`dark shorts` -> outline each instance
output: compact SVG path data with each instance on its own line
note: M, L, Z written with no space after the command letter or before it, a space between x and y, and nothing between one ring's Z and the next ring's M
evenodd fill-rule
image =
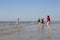
M43 24L44 24L44 22L40 22Z

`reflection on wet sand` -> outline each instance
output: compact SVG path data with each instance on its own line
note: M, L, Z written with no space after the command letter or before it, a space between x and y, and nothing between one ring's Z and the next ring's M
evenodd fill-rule
M4 28L0 28L0 32L1 31L7 30Z
M50 26L48 26L47 29L48 31L52 31Z
M20 37L19 33L20 34L19 30L17 33L17 40L21 40L18 38Z
M15 33L15 32L19 32L20 30L18 25L17 28L11 29L9 29L13 31L1 32L0 31L0 36L6 36L4 35L8 36L6 35L11 35ZM8 30L6 28L4 29L0 29L1 31Z
M15 34L15 36L16 38L15 39L19 40L19 39L21 40L20 38L22 38L24 40L24 39L28 39L29 38L30 39L31 38L31 39L35 39L35 38L39 40L51 40L51 28L48 28L47 32L46 32L46 29L44 27L47 27L45 26L40 28L40 24L38 25L38 27L37 27L37 25L36 26L37 28L35 29L35 25L34 26L30 27L31 25L30 26L27 26L28 29L30 30L27 31L25 29L24 30L22 28L20 28L20 26L17 25L17 26L15 25L15 27L13 29L10 28L10 29L8 29L8 30L12 30L13 31L3 32L3 33L0 32L0 38L1 36L4 36L4 37L9 35L12 35ZM4 29L0 29L0 30L7 30L7 28ZM20 32L22 30L23 32ZM33 29L32 31L31 29ZM30 33L31 35L29 35ZM29 36L31 36L30 38ZM32 27L34 27L32 28ZM37 28L39 28L37 29ZM41 29L43 29L41 30ZM37 30L39 30L37 31ZM21 34L23 34L21 35ZM27 36L25 37L25 36ZM25 26L24 26L25 27ZM29 27L29 28L28 28ZM35 30L36 30L36 31ZM39 31L39 32L38 32ZM38 33L37 32L38 32ZM16 33L16 34L15 33ZM37 35L38 35L38 36ZM12 37L12 36L11 36ZM33 36L33 37L32 36ZM14 40L14 39L13 39Z
M16 31L18 31L19 33L20 29L19 25L16 25Z
M51 31L50 30L52 29L49 29L46 34L46 38L47 40L51 40Z
M0 33L0 36L5 36L14 34L15 31L10 31L12 32L6 32Z
M16 27L17 36L17 40L19 40L19 35L20 31L21 27L20 29L19 24L17 24Z

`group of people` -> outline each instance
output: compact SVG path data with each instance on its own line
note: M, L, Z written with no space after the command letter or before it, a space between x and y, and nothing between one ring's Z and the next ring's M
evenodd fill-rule
M46 19L47 26L49 29L50 25L50 20L51 22L50 16L47 16ZM41 24L43 25L41 25L43 29L44 27L44 19L39 20L41 19L39 17L38 21L39 25Z
M44 19L40 19L39 17L38 21L39 25L38 29L39 28L40 31L40 24L42 24L41 27L42 25L42 29L44 29ZM50 16L47 16L46 19L47 26L49 29L50 25ZM17 28L20 28L18 26L19 22L19 18L18 18L16 23L17 25L16 29Z

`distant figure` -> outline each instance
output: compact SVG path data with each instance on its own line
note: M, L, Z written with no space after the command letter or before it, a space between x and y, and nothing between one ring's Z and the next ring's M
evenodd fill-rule
M42 29L43 31L44 29L44 19L41 19Z
M44 19L41 19L41 23L44 24Z
M18 25L19 23L19 19L18 17L16 24Z
M40 33L40 17L38 20L38 30Z
M19 17L16 22L16 31L19 31Z
M48 30L51 30L50 25L50 20L51 22L50 17L51 16L47 16L46 20L47 24Z
M50 17L48 15L46 19L47 23L47 27L48 26L50 25Z
M40 18L39 17L38 22L40 22Z

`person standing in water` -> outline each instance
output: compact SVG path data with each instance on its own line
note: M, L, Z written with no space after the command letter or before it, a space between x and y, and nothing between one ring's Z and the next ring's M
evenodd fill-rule
M16 28L18 32L19 30L19 17L16 22Z
M47 22L47 26L51 25L50 24L50 16L47 16L46 20Z
M40 22L40 18L39 17L38 22Z
M38 20L38 31L40 31L40 17Z
M18 25L19 23L19 19L18 17L16 24Z
M47 16L46 20L48 29L50 29L50 20L51 22L50 16Z
M41 19L42 30L44 30L44 19Z

